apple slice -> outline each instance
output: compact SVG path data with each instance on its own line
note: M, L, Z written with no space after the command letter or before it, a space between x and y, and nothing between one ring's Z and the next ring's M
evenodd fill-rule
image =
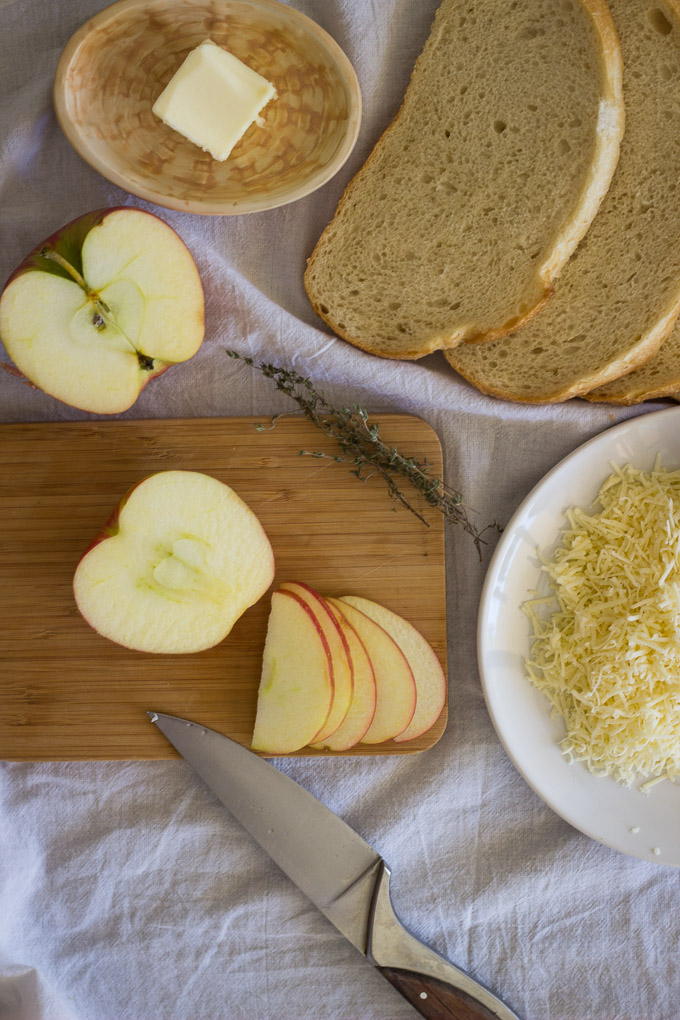
M399 646L409 662L415 681L417 697L415 713L407 728L394 739L398 742L411 740L428 730L438 718L444 707L446 691L446 679L437 655L422 634L406 620L384 607L368 599L354 596L343 596L340 601L347 604L364 613L385 630Z
M200 347L204 333L204 299L199 275L190 252L175 231L155 215L135 208L112 208L87 214L67 225L39 245L12 274L0 298L0 337L19 370L40 389L74 407L101 414L120 413L133 404L146 383L175 363L189 359Z
M270 543L257 517L231 488L209 475L188 471L167 471L148 476L128 493L105 528L79 562L74 579L74 593L80 613L102 636L134 650L163 653L190 653L214 646L228 634L236 620L266 592L274 577L274 560Z
M324 598L307 584L300 582L285 582L280 586L280 590L294 593L307 604L319 623L330 650L332 664L334 691L332 707L324 728L317 736L315 742L322 742L338 729L348 712L352 698L353 686L352 663L350 651L345 635L335 616Z
M278 591L272 597L252 744L252 749L272 754L291 753L308 744L325 724L333 702L333 688L330 650L316 618L307 604L293 592Z
M353 671L353 694L347 714L338 728L323 741L312 744L314 748L335 751L346 750L356 745L366 733L374 717L376 702L376 687L374 671L370 658L356 631L336 606L326 600L328 607L335 617L344 634L349 647Z
M359 636L372 662L376 685L376 705L374 717L369 728L362 738L361 743L372 744L379 743L396 737L406 729L414 714L416 706L416 689L413 674L405 655L387 631L365 614L350 604L330 597L328 602L344 614Z

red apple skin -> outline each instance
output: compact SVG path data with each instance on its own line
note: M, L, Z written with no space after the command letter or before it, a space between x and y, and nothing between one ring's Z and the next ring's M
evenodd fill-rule
M348 659L351 663L351 657L348 643L344 634L333 614L330 610L324 597L309 585L304 582L298 581L290 581L283 584L281 589L289 590L289 586L294 586L296 585L305 590L315 599L320 602L321 606L325 609L340 637L344 649Z
M3 290L17 277L28 271L38 270L59 275L65 275L55 263L40 254L46 247L57 252L70 262L74 255L74 250L79 253L85 238L92 228L100 224L107 214L121 210L126 207L112 207L107 209L102 209L83 214L57 230L33 249L14 270L6 281ZM78 271L82 271L82 262L78 253L72 263Z
M4 372L17 378L25 385L34 390L40 392L40 388L26 377L17 367L12 364L6 363L3 362L0 366Z
M35 391L42 392L40 388L29 379L13 365L4 363L0 366L9 374L13 375L23 383ZM156 361L159 367L154 371L148 373L140 388L137 399L148 383L157 378L173 367L175 363L164 363ZM113 412L117 414L123 412ZM13 277L19 274L15 273Z
M328 718L333 702L334 687L333 672L333 662L325 635L318 622L315 615L305 601L299 595L286 589L280 589L278 594L288 596L300 604L307 614L314 625L314 628L318 634L321 640L328 664L328 674L330 681L330 699L326 716L309 743L313 745L317 734L322 732ZM286 754L290 752L282 752L270 751L266 754Z
M122 510L134 491L149 478L153 476L154 471L142 478L128 489L119 501L104 525L89 544L82 554L78 561L78 565L92 549L102 542L116 535L119 530L119 521ZM275 571L275 564L272 552L272 576Z
M345 636L341 628L327 604L325 598L309 585L303 582L297 581L284 582L281 586L282 589L290 592L289 586L298 586L308 592L313 598L319 602L327 614L338 633L348 660L351 664L351 656L349 646Z
M356 630L338 607L327 602L333 615L337 614L338 623L341 617L341 627L347 627L353 634L355 639L362 648L370 667L372 679L373 691L372 710L370 718L364 720L362 724L364 727L362 732L348 743L343 746L338 745L332 748L333 754L339 751L348 750L357 745L368 730L374 718L377 700L375 694L376 687L375 682L375 672L370 658L363 642L359 636ZM337 732L329 737L337 736ZM325 746L321 749L326 750Z
M157 472L152 472L146 475L128 489L121 498L108 519L83 552L78 561L74 573L73 593L75 602L75 571L90 551L104 541L118 534L120 516L124 507L135 490ZM271 577L274 578L276 566L273 551L270 543L271 567ZM330 662L330 652L326 652Z
M396 649L400 660L405 666L411 678L413 699L409 717L401 730L397 733L379 740L373 739L365 740L366 733L360 742L371 745L382 743L387 740L395 738L405 731L414 715L417 701L417 693L412 669L402 649L392 636L380 625L350 603L345 604L341 599L331 598L332 603L343 615L347 615L347 610L352 609L357 616L370 620L372 626L376 627L385 634L389 641ZM380 709L380 699L381 695L378 678L377 660L373 660L375 680L378 685L376 691L376 709L374 715L373 725ZM360 629L357 625L355 629L359 631L359 636L361 637ZM349 622L354 624L350 614ZM370 650L366 648L370 658Z
M295 587L301 588L309 594L314 602L320 604L322 614L325 613L330 621L333 629L338 633L350 670L350 679L353 685L352 661L351 654L347 640L338 622L323 596L306 583L298 581L291 581L282 583L281 589L290 593L295 593ZM324 734L322 727L314 739L327 739L335 730ZM341 725L341 720L336 728ZM332 652L331 654L331 665L332 663Z
M109 517L106 522L88 545L79 559L78 565L92 549L102 542L116 535L119 530L119 521L122 510L134 491L156 472L152 472L142 478L128 489L121 498ZM275 571L275 564L272 552L272 577Z
M160 220L175 233L179 241L189 250L182 238L167 222L154 214L135 207L117 206L97 210L81 215L57 230L33 249L7 278L0 295L14 279L28 272L37 270L67 277L69 276L53 261L44 257L41 253L46 248L55 251L69 261L78 271L82 273L82 264L81 251L85 238L90 231L112 213L133 209L137 212ZM150 381L158 377L175 364L158 362L158 368L148 373L140 389L140 393ZM5 366L7 370L35 389L40 389L13 366ZM205 305L201 314L201 324L205 329ZM204 293L200 276L197 272L202 294Z
M119 530L119 519L123 508L136 488L152 475L146 475L127 490L117 505L104 525L94 538L88 545L79 559L78 565L90 551L103 541L116 535Z
M90 231L112 213L129 211L133 209L137 213L161 220L165 226L172 230L184 247L188 249L184 241L166 221L145 210L134 207L118 206L96 210L81 215L60 228L36 246L13 271L5 282L3 290L17 277L28 271L38 270L71 278L55 262L42 256L42 251L47 248L55 251L72 264L78 271L82 273L82 261L80 255L85 238Z

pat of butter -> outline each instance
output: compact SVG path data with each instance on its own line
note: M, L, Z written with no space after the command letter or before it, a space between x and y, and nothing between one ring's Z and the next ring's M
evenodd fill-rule
M226 160L233 148L267 103L277 94L272 84L237 58L210 40L206 40L189 54L154 104L153 111L163 122L220 161Z

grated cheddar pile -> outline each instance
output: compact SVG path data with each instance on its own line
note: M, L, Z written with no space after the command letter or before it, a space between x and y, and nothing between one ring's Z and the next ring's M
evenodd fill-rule
M599 511L590 515L578 507L567 511L568 526L552 559L540 557L555 595L531 600L523 607L533 626L532 648L526 665L530 681L551 700L554 715L563 717L567 733L560 746L568 761L582 761L594 774L611 776L627 786L637 778L672 779L680 777L680 471L664 471L657 462L651 474L629 466L615 469L598 493Z

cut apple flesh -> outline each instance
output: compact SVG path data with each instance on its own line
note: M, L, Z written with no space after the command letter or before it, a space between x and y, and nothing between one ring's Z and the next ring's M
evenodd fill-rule
M106 531L80 561L74 579L74 592L80 613L100 634L126 647L147 652L181 653L194 652L214 646L228 634L236 620L265 593L275 575L271 545L258 519L232 489L210 476L198 472L170 471L152 475L133 489Z
M252 749L272 754L291 753L308 744L325 723L332 705L333 691L330 651L314 615L306 603L291 592L280 591L273 594L263 659L262 675L258 695L257 711L252 743Z
M376 705L374 717L369 728L360 741L367 744L379 743L396 737L406 729L414 715L416 704L416 689L412 670L403 652L386 630L365 614L348 603L334 599L327 599L331 604L344 614L360 638L370 658L374 671L376 687Z
M417 696L415 712L407 728L394 739L398 742L411 740L429 729L440 715L445 703L446 681L439 659L427 640L406 620L382 606L370 600L354 596L344 596L339 600L362 612L385 630L399 646L406 657L413 673Z
M204 330L202 286L193 258L183 242L171 227L157 217L139 210L122 209L105 216L100 224L88 233L82 247L83 276L86 282L111 308L119 328L142 354L165 363L174 363L190 357L200 346Z
M329 737L312 745L318 749L325 749L337 752L349 749L357 744L366 734L375 714L376 698L376 687L374 671L370 658L360 638L345 616L332 603L328 603L330 611L334 614L338 623L343 631L349 647L353 671L353 694L347 714L341 724Z
M281 590L292 592L306 603L322 631L330 651L333 676L333 701L329 715L323 728L317 736L315 741L323 741L338 729L348 712L352 698L353 684L352 661L348 644L343 631L325 599L309 586L300 582L287 582L281 585Z
M142 367L134 350L119 332L107 327L100 331L94 326L95 307L76 283L50 274L37 272L22 275L9 285L3 299L0 329L6 349L21 372L43 391L71 405L97 413L128 408L134 403L150 374L150 370ZM106 378L106 389L98 391L97 378Z
M99 215L82 218L90 228L80 245L69 239L69 230L77 234L79 221L66 227L26 260L9 282L0 301L0 335L9 354L22 373L45 392L73 406L97 413L117 413L130 407L147 381L174 363L188 359L199 349L204 333L202 286L193 258L179 236L159 218L142 210L126 209L105 210Z

